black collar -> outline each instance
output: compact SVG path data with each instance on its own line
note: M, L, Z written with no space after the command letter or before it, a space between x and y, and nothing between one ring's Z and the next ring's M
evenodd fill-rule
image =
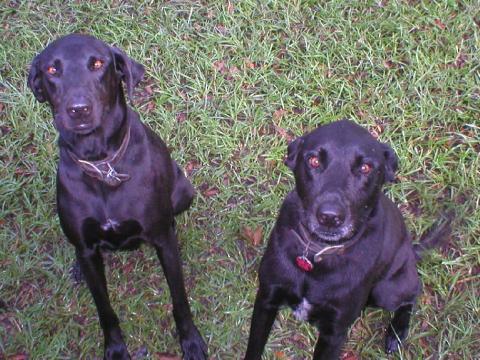
M80 166L84 173L110 186L118 186L123 182L130 180L130 175L119 173L112 166L121 159L125 152L128 146L130 138L130 126L129 126L122 142L119 148L116 152L102 160L94 161L80 160L74 153L69 150L67 152L77 165Z

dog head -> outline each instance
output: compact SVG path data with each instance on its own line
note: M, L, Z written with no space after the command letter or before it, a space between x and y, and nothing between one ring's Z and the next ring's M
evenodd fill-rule
M125 83L128 95L131 97L134 88L143 77L144 69L142 65L132 60L122 51L88 35L71 34L54 41L49 45L33 60L28 78L28 84L38 101L43 102L47 101L51 106L54 117L55 126L61 134L87 135L103 125L104 120L115 108L116 103L125 102L121 81Z
M296 181L296 187L304 209L306 225L310 233L325 242L339 242L353 237L370 214L375 206L383 184L387 181L393 181L398 165L397 156L388 145L378 142L368 131L348 120L343 120L322 126L290 143L288 147L288 155L285 161L286 165L293 171Z

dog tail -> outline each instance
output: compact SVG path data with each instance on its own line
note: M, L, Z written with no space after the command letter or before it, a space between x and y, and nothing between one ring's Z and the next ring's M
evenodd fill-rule
M455 212L451 211L442 215L442 219L422 234L419 242L413 245L418 262L422 257L424 255L425 251L446 245L450 237L452 231L451 224L454 218L454 213Z

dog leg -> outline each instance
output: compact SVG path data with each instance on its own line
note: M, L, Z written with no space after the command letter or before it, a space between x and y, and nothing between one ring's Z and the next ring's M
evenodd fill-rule
M193 322L191 313L185 289L177 238L175 232L173 223L168 230L168 233L160 235L153 243L162 266L170 291L173 307L173 314L179 335L184 360L203 360L207 359L207 347L200 334Z
M346 333L339 333L326 336L319 335L315 348L312 360L338 360L341 352L342 346L344 344L346 337Z
M394 316L390 324L387 329L385 348L386 353L389 354L397 351L401 344L403 340L407 337L410 319L413 307L413 305L405 305L400 307L394 312Z
M105 360L115 359L116 360L126 360L130 358L127 348L123 339L119 325L119 321L110 304L108 295L102 255L98 249L93 251L88 249L76 249L77 259L86 282L96 305L100 323L104 333L105 348L104 357Z
M266 343L270 332L278 311L278 306L266 306L265 301L266 295L260 290L259 290L256 297L251 324L250 333L247 350L245 357L245 360L260 360Z

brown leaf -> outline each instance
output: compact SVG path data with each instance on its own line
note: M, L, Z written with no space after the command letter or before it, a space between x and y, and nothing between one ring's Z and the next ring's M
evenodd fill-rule
M238 73L241 71L237 68L239 67L233 66L231 67L230 67L229 71L231 75L233 75Z
M181 123L187 120L187 113L185 112L181 112L176 114L176 118L177 122Z
M287 140L287 142L291 142L294 138L294 135L290 133L286 130L276 125L274 125L274 126L276 133L280 135L283 139Z
M232 2L230 1L228 1L227 7L227 11L229 14L233 14L234 12L234 6Z
M468 55L464 54L465 53L460 52L457 57L453 65L456 69L464 67L468 59Z
M217 187L213 186L213 187L208 188L202 192L205 197L212 197L218 194L219 193L219 189Z
M219 72L222 74L224 74L228 72L228 68L223 60L218 60L213 63L213 67Z
M275 359L286 360L287 358L287 357L283 351L275 351L274 354Z
M259 246L261 244L263 235L263 227L259 226L254 230L253 230L249 227L244 227L240 235L246 240L255 246Z
M279 120L288 112L285 109L281 108L280 108L276 110L275 110L273 114L273 119L275 120Z
M189 160L185 166L185 170L188 176L190 176L193 172L199 168L199 163L195 160Z
M446 29L446 25L439 19L438 18L434 20L435 25L442 30L445 30Z
M16 355L11 355L6 359L9 360L26 360L28 359L28 355L24 354L14 354Z
M219 24L215 26L215 30L221 34L222 35L226 35L228 33L228 29L222 24Z
M352 351L347 351L342 355L341 360L359 360L360 358Z
M1 125L0 128L0 133L2 136L7 134L11 132L12 131L11 127L5 125Z
M254 69L255 67L255 63L254 63L248 59L245 59L244 62L246 68L250 69Z
M177 356L173 354L167 353L155 353L155 356L156 360L181 360L181 357Z
M147 112L149 112L153 111L156 107L156 105L154 101L152 100L153 101L149 101L146 106L147 108Z
M383 64L385 68L390 69L394 68L397 65L391 60L384 60Z
M477 26L478 27L480 28L480 17L474 17L473 20Z

